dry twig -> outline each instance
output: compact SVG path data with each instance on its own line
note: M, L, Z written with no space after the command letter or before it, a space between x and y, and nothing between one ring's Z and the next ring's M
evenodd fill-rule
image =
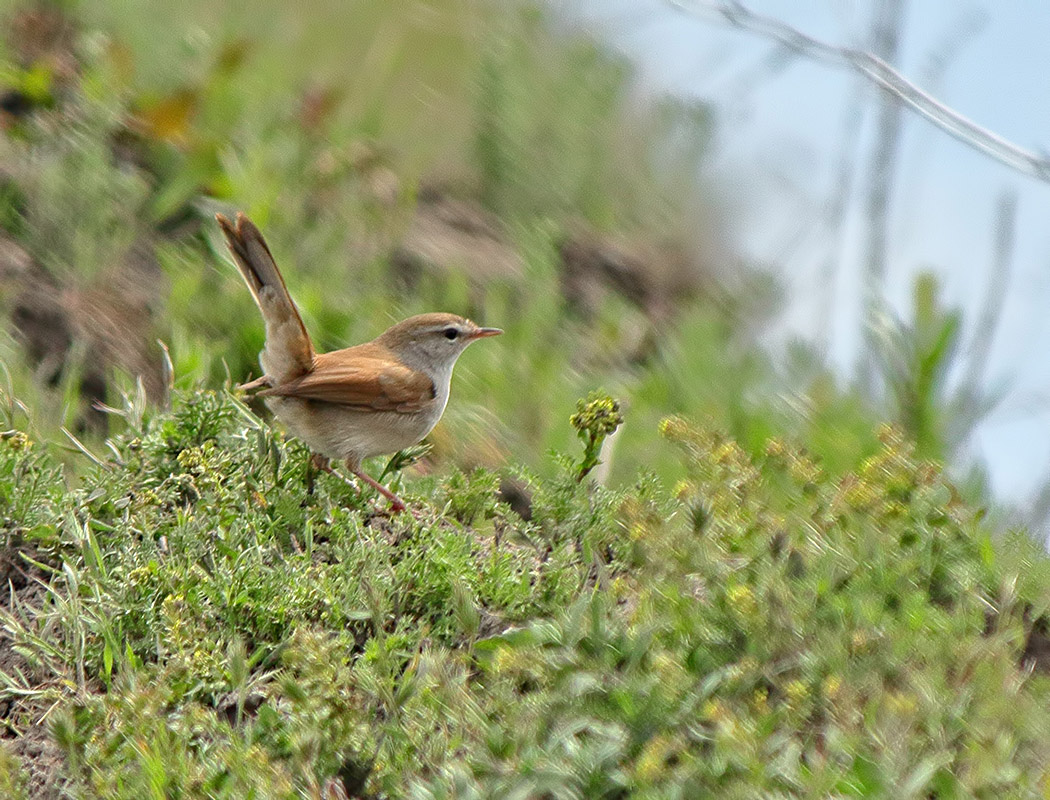
M767 38L815 60L850 69L888 91L901 102L959 141L1028 176L1050 183L1050 158L1015 144L971 120L923 90L879 57L867 51L833 44L816 39L777 19L755 13L737 0L668 0L673 7L695 16L712 16L739 28Z

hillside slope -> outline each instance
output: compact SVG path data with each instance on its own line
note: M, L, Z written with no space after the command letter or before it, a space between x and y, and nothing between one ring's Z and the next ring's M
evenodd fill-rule
M11 430L0 441L5 580L0 706L5 724L0 774L4 797L107 797L416 797L1039 797L1050 765L1046 648L1047 559L1023 536L994 539L933 466L915 461L893 430L882 431L883 449L841 479L832 479L809 457L774 439L754 461L735 442L680 419L667 419L658 432L681 452L681 480L672 490L645 476L616 492L594 485L579 454L561 455L553 479L520 475L519 515L499 499L499 475L485 470L431 477L409 468L401 489L422 514L390 517L326 474L308 491L304 449L281 438L231 395L202 392L180 396L169 414L127 414L127 430L71 490L46 450ZM617 423L614 406L597 396L572 419L584 441L596 445Z

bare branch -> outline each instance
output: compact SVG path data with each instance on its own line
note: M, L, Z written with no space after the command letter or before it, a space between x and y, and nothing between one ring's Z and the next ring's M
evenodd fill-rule
M854 181L858 169L856 152L864 119L863 96L863 82L856 77L850 82L854 85L843 113L842 132L839 138L840 149L835 170L835 179L830 196L824 208L824 223L829 242L819 273L818 287L821 294L821 303L818 318L822 349L826 350L833 338L832 334L834 325L833 312L835 304L836 286L845 245L847 214Z
M1011 269L1014 251L1018 199L1016 191L1008 190L1002 193L997 204L992 264L983 304L973 335L968 368L961 388L976 396L984 380L993 341L1002 320L1006 294L1011 277Z
M757 14L737 0L668 0L671 6L691 15L712 16L736 27L775 41L810 58L855 71L889 92L901 102L959 141L1026 175L1050 183L1050 159L1013 143L964 116L921 89L883 60L870 52L831 44L812 37L775 18Z
M865 207L867 227L866 254L863 281L863 314L865 321L865 346L861 356L859 376L862 385L870 391L875 385L877 338L874 334L874 322L883 312L890 210L900 150L902 123L901 105L893 101L893 95L881 91L875 125L875 137L867 167ZM871 46L883 64L897 59L906 0L876 0L872 27Z

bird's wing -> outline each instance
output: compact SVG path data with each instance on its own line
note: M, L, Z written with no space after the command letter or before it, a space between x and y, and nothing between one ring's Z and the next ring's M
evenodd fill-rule
M261 392L261 396L279 396L321 401L365 410L386 411L409 413L421 410L436 398L436 388L432 380L425 374L402 364L387 353L372 353L369 344L345 350L316 355L313 368L305 375Z

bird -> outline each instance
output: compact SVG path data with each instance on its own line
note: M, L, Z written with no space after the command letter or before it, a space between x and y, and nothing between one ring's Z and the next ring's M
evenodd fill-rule
M325 353L317 353L299 312L259 228L239 211L235 223L221 213L215 216L233 258L260 311L265 325L265 344L258 358L264 374L238 388L258 392L277 419L310 448L313 466L344 479L330 464L341 459L348 471L388 499L393 514L406 509L403 499L362 470L363 459L396 452L420 442L440 420L448 401L453 368L460 355L473 341L502 334L500 328L484 327L453 313L426 313L410 317L389 328L372 341Z

